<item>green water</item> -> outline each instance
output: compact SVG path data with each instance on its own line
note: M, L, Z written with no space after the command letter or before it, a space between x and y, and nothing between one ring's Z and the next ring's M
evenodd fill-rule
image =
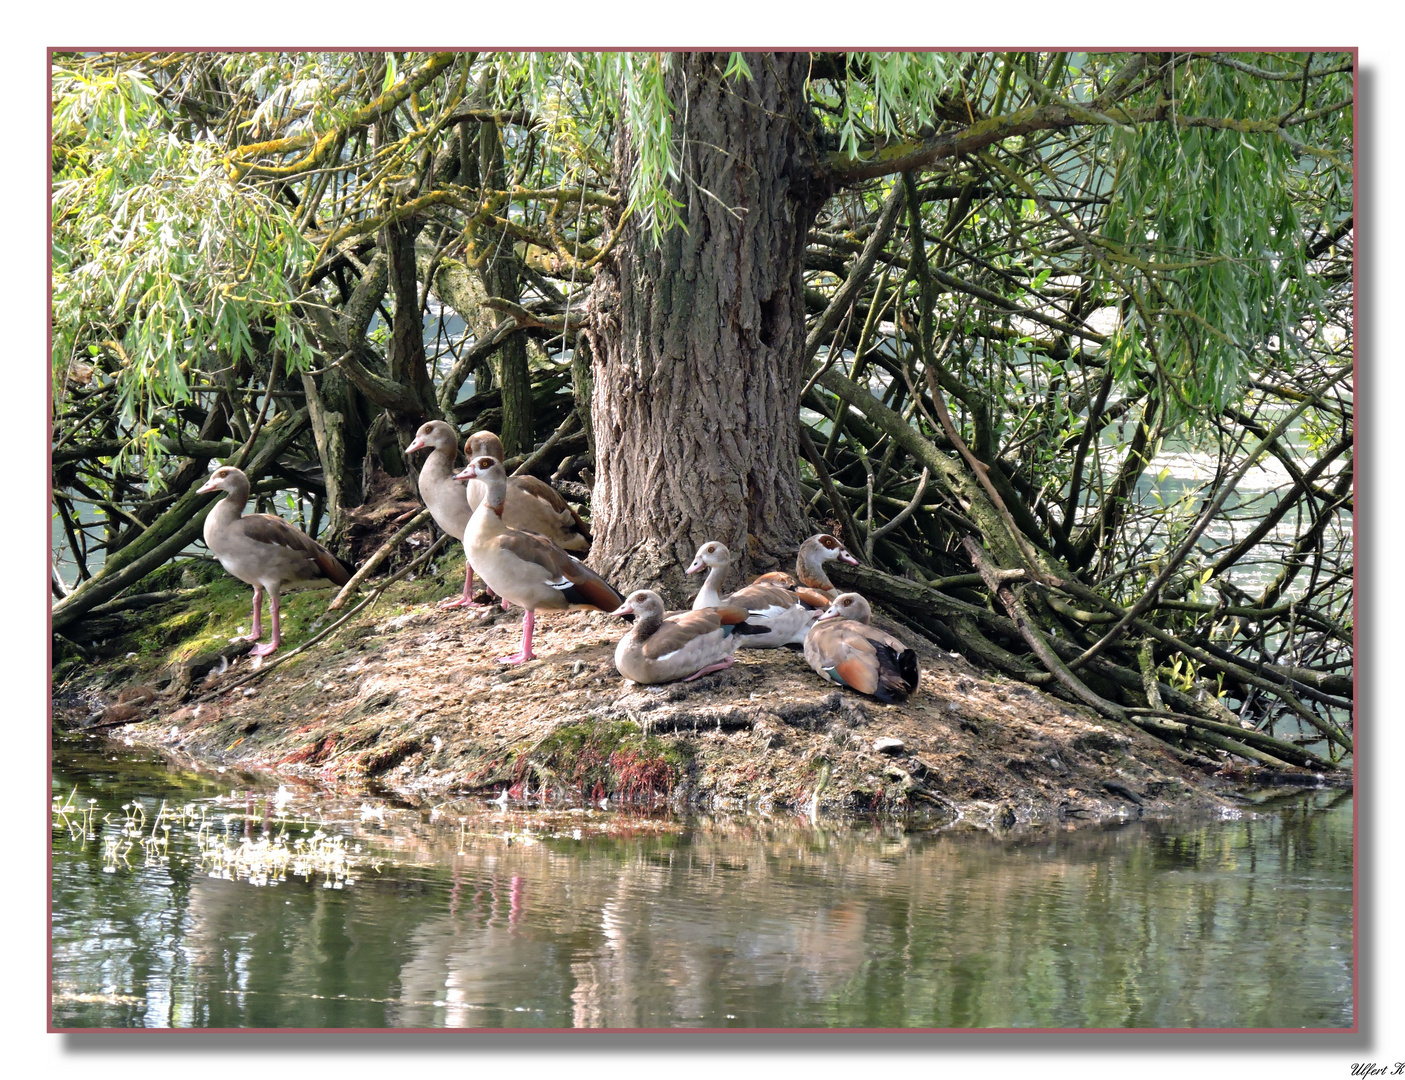
M917 833L873 822L812 824L785 816L679 821L589 809L505 810L480 802L412 809L374 798L339 800L308 789L274 797L275 783L180 769L142 752L89 743L55 748L54 793L97 809L92 834L56 818L52 848L53 1024L57 1027L910 1027L1349 1027L1352 1023L1352 811L1350 798L1328 792L1264 805L1238 818L1043 831L1000 837L962 828ZM198 860L200 828L226 850L265 838L344 837L350 881L319 871L259 885ZM147 815L142 837L123 839L124 803ZM166 834L156 821L162 801L191 811ZM153 831L167 843L141 846Z

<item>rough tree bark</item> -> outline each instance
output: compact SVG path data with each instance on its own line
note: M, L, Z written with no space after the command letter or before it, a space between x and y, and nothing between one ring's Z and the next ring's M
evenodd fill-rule
M825 193L814 181L804 86L809 59L803 54L747 55L754 79L722 80L726 54L675 54L666 84L673 103L681 180L670 183L684 223L655 242L631 220L612 264L599 269L592 298L593 418L598 470L593 495L594 562L621 588L649 585L677 603L684 595L682 570L702 542L721 539L742 559L742 573L788 565L805 530L798 470L798 397L803 384L805 330L802 270L806 237ZM624 136L617 141L616 176L631 175L635 150Z

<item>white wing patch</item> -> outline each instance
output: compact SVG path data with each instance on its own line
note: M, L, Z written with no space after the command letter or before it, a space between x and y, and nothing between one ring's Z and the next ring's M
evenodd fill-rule
M563 591L572 587L572 582L564 576L555 580L546 582L548 586L559 591Z

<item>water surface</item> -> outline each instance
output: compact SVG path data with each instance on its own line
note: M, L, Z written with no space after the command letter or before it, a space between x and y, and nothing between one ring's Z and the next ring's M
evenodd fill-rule
M53 835L53 1023L60 1027L807 1027L1351 1027L1352 1021L1352 814L1350 798L1326 793L1264 806L1237 819L1134 823L999 836L961 828L916 832L873 822L811 824L791 817L676 820L578 808L546 812L467 803L410 810L379 799L338 800L310 791L276 793L256 779L184 770L142 752L89 743L55 749L54 789L68 805L97 808L91 838L59 819ZM347 863L259 885L198 858L200 829L226 851L281 835L283 844L343 842ZM140 838L121 835L136 805L146 817ZM186 818L156 820L163 800Z

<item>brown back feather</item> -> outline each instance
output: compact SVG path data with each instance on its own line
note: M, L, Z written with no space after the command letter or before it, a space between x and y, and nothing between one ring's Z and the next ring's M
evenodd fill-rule
M508 481L510 486L514 486L526 494L542 499L558 514L564 511L570 514L575 524L575 527L587 541L591 540L590 532L576 512L552 486L532 475L526 475L510 477Z
M327 549L279 517L267 514L252 514L241 517L235 525L256 542L284 547L305 555L310 560L305 572L299 576L307 581L323 576L337 585L344 585L350 579L350 575L340 561Z
M624 597L602 578L545 537L525 530L508 529L497 539L498 543L522 560L541 566L550 581L563 577L570 581L578 597L570 598L572 602L588 604L608 613L624 603Z
M732 619L733 623L744 621L748 613L712 608L706 608L693 611L688 611L667 617L658 630L645 641L642 648L643 655L649 659L658 659L683 647L696 638L715 631L724 624L725 613L741 617Z
M802 600L796 591L788 589L777 584L758 581L730 595L727 599L727 605L741 607L751 611L761 610L773 606L789 608L794 606ZM827 606L827 601L821 606Z

